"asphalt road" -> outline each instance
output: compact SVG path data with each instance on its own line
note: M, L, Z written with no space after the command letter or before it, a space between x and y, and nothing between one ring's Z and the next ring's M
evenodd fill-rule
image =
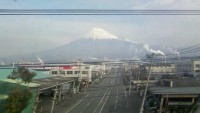
M63 113L138 113L141 102L141 97L138 96L133 90L130 92L127 90L125 89L130 86L124 86L123 79L122 75L118 72L118 69L112 69L110 74L103 79L103 81L98 84L92 85L88 89L87 87L86 92L81 92L85 94L84 95L73 103L73 104L66 108Z

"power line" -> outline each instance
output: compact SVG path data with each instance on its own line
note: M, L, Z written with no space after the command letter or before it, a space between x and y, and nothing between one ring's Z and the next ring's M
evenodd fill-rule
M195 47L200 46L200 44L198 44L185 48L178 50L179 52L187 50Z
M115 9L0 9L0 15L200 15L200 10L133 10Z
M197 44L195 45L181 49L174 52L166 53L166 56L170 56L179 54L180 55L193 53L200 52L200 44ZM176 53L175 54L175 52L176 52Z

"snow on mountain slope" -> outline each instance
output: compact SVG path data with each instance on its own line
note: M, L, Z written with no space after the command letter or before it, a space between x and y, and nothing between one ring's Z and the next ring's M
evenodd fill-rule
M97 39L118 39L117 36L114 35L108 32L101 28L94 28L87 34L86 34L85 38L90 39L96 40Z

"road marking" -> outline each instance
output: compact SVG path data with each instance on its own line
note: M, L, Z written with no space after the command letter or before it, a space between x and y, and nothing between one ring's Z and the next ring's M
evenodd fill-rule
M124 90L126 99L127 99L127 95L126 90L124 85Z
M86 104L88 105L87 106L91 105L89 104L93 102L92 101L96 98L92 98L90 102Z
M104 94L104 95L101 99L98 105L93 112L94 113L96 113L97 108L98 108L106 94L108 90L108 88L105 93Z
M109 96L112 89L110 89L110 90L105 101L104 102L104 103L99 112L100 113L101 113L105 105L105 103L106 103Z
M77 106L79 104L88 96L90 95L88 93L85 97L85 98L82 99L72 107L65 113L67 113Z

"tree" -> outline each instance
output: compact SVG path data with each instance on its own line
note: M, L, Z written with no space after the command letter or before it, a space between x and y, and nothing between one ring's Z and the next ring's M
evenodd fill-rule
M7 78L11 79L15 79L19 78L24 82L26 83L24 84L28 83L29 84L33 79L36 75L36 73L34 72L30 72L27 68L23 67L18 67L17 69L13 69L13 70L9 76Z
M17 70L14 68L10 75L9 74L7 78L9 79L13 79L14 80L18 78L19 78L19 76Z
M29 84L36 75L36 73L34 72L30 72L27 68L21 67L19 67L18 70L19 76L22 80L23 81L26 83L24 84L28 83Z
M24 89L20 89L18 85L16 88L11 91L7 99L7 101L5 107L5 113L21 113L22 110L27 107L29 100L30 99L32 95L29 89L25 88Z

